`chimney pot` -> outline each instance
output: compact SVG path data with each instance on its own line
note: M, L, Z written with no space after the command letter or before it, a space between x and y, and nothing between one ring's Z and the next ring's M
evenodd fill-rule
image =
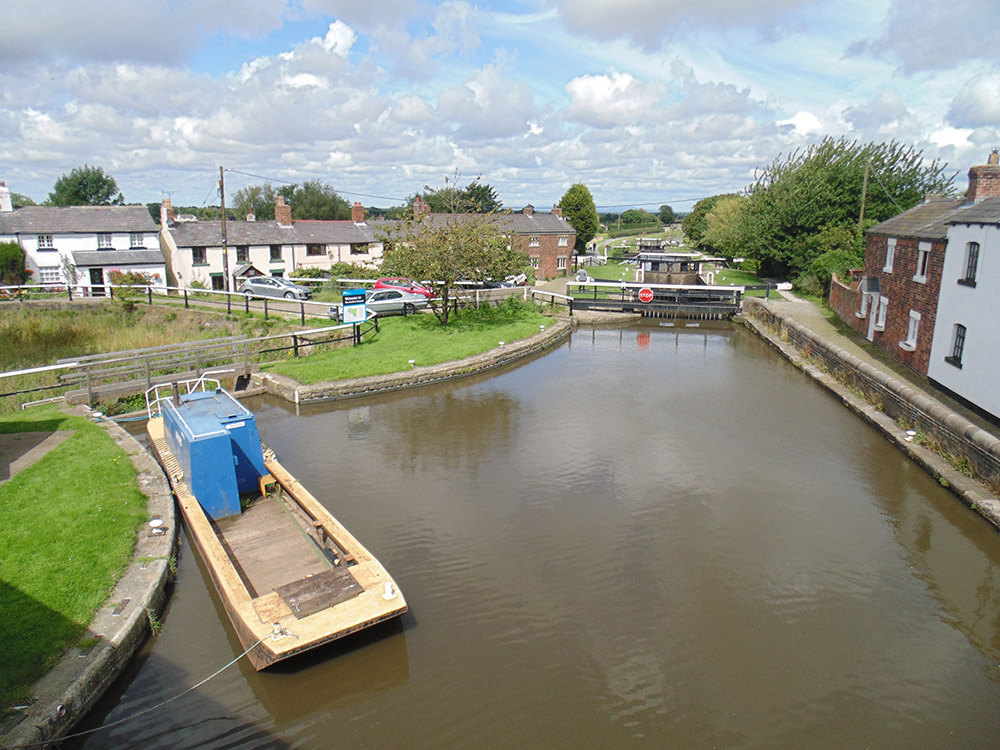
M363 205L359 202L355 202L352 207L352 221L356 224L361 224L365 223L365 211Z
M970 168L968 175L969 184L966 196L966 201L975 203L988 198L1000 197L1000 154L995 148L989 156L986 164Z

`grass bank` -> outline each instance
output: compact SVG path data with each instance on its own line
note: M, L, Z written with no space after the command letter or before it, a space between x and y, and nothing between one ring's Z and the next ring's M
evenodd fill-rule
M0 704L5 708L25 700L32 682L43 674L67 648L86 636L87 626L131 560L137 528L146 518L146 497L138 490L135 471L128 457L101 428L80 417L71 417L50 406L0 418L0 443L14 433L71 430L75 433L33 465L0 486L0 642L6 646L0 664Z
M442 327L436 317L430 313L401 317L388 317L380 321L380 330L359 346L317 353L307 357L262 366L262 370L287 376L302 384L306 384L393 373L408 370L411 358L419 366L431 365L477 355L495 348L500 341L511 342L537 333L540 326L550 324L552 319L543 315L536 306L516 298L510 298L496 308L484 307L463 310L450 318L448 327Z

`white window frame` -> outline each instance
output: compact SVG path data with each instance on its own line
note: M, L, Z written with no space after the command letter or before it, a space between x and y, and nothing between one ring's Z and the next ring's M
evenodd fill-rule
M879 300L876 317L875 330L881 331L885 331L885 326L889 301L887 297L881 296Z
M901 349L912 352L916 349L919 326L921 315L918 311L910 310L907 336L906 340L899 343Z
M897 239L893 237L887 239L886 258L883 270L884 272L891 273L893 270L894 257Z
M558 239L558 246L561 247L567 247L568 245L568 237L566 236L560 236Z
M97 238L97 246L99 250L113 249L112 233L98 233Z
M557 270L565 270L568 266L568 256L558 256L557 261Z
M540 267L540 261L539 257L531 257L529 260L531 267L536 270Z
M62 276L61 271L59 266L38 266L38 283L43 284L60 284L64 283Z
M977 242L967 242L963 266L963 276L958 280L959 284L975 288L977 284L978 269L980 254L980 244Z
M861 294L861 303L860 310L854 314L855 316L862 319L866 317L868 313L868 305L869 295L866 291Z
M54 250L54 239L52 234L39 234L37 237L37 250Z
M913 278L913 281L919 283L926 283L927 277L927 272L929 268L929 261L931 246L931 242L919 242L918 251L916 273Z
M539 246L539 236L529 236L529 247L535 247Z
M130 248L145 248L144 234L140 232L131 232L130 235Z

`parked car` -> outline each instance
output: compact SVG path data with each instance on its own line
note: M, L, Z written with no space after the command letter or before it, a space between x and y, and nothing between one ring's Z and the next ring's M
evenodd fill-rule
M393 312L399 312L405 315L412 314L418 310L428 307L428 300L426 296L397 289L373 289L366 292L366 306L368 310L381 314Z
M376 281L373 288L376 289L396 289L430 298L436 296L432 288L406 278L400 277L392 277L390 278L381 278Z
M238 287L238 292L252 298L258 298L265 297L307 300L313 295L310 289L283 278L266 276L249 277Z

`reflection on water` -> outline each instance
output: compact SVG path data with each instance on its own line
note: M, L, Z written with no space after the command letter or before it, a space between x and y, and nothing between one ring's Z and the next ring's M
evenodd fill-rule
M1000 611L997 534L888 444L751 335L723 324L661 321L628 328L577 331L559 350L491 377L297 410L287 403L254 398L263 436L290 469L383 561L405 592L411 611L401 622L268 673L231 669L132 734L118 728L97 735L87 746L268 745L304 747L580 746L699 747L992 747L1000 733ZM95 721L116 719L173 694L238 653L194 559L186 549L164 632Z

